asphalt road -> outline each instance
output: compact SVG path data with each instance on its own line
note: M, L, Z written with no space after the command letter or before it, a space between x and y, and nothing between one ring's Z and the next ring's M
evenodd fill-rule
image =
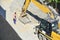
M22 40L13 29L5 19L0 15L0 40Z

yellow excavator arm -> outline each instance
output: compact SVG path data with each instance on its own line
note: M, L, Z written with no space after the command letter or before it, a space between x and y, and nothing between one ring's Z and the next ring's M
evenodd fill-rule
M53 20L54 19L54 15L53 14L50 10L46 5L42 4L35 0L25 0L24 4L22 8L22 12L21 12L20 16L25 17L27 15L26 12L26 11L29 6L29 5L31 2L37 7L41 10L46 14L50 14L50 16ZM56 32L52 32L52 36L51 34L52 38L52 40L59 40L60 37L60 34L59 36L56 36L58 35L54 33ZM55 37L57 37L55 36L59 37L58 39L53 38Z
M25 0L24 4L22 8L22 12L20 16L24 17L26 15L26 11L31 1L32 0Z
M51 34L52 40L60 40L60 35L56 33L55 33L53 30Z
M28 7L31 2L34 3L35 7L36 6L45 13L47 13L45 14L49 13L51 18L54 19L54 15L53 14L49 9L48 7L42 4L41 4L35 0L25 0L22 10L21 16L25 16L26 15L26 11Z

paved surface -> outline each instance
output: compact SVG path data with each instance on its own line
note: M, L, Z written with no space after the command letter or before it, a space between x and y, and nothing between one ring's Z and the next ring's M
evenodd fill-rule
M2 7L6 10L6 19L15 31L19 36L20 38L21 36L22 40L38 40L37 34L36 36L34 33L34 29L33 29L37 24L38 26L38 21L33 17L28 14L28 16L31 21L30 23L26 24L25 25L18 20L19 16L20 15L22 6L23 6L24 0L1 0L1 3L0 3ZM28 8L29 12L30 11L34 14L39 16L40 17L44 16L43 19L45 16L43 14L44 13L40 10L38 9L40 8L38 8L32 3L31 2ZM13 22L13 16L14 12L17 12L17 23L15 25ZM7 1L7 2L6 3L6 1ZM42 16L41 14L42 13Z
M0 40L22 40L14 30L6 20L0 15Z
M18 19L20 12L21 14L21 9L23 5L24 0L8 0L10 1L6 0L1 0L1 5L6 11L6 19L11 26L19 36L20 38L21 36L22 40L38 40L37 35L34 35L34 29L33 28L37 25L38 25L36 20L32 17L29 15L30 20L34 20L30 23L26 24L25 25L21 23ZM16 10L17 14L17 23L15 25L13 22L13 14ZM7 2L6 3L6 1L7 1ZM7 5L7 6L6 7L6 5ZM36 25L35 26L35 24L36 24Z
M37 24L38 26L38 21L33 17L28 14L28 16L31 21L30 23L26 24L25 25L18 20L19 16L20 15L22 6L23 6L24 0L0 0L0 4L6 11L6 19L11 26L14 30L19 36L20 38L21 36L22 40L38 40L38 39L37 35L34 35L34 29L33 29ZM36 15L37 15L42 18L46 18L46 16L40 9L39 11L39 7L38 9L33 3L30 3L28 10L33 13L33 14L37 19ZM13 22L13 16L14 12L17 12L17 23L15 25ZM41 15L41 13L42 13L42 14ZM39 18L38 19L39 21Z

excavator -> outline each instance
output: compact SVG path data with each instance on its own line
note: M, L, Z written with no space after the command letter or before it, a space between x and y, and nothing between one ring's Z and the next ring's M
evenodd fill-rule
M24 5L23 3L22 11L19 17L19 19L20 21L24 23L25 21L24 22L25 18L27 22L27 20L30 20L29 19L26 12L31 2L43 12L44 12L44 14L48 15L48 18L43 19L45 18L40 18L39 22L40 24L35 27L36 33L38 36L39 40L60 40L60 28L59 30L60 25L59 27L60 23L59 24L57 19L56 19L58 15L54 10L53 12L54 7L53 9L52 7L48 5L49 4L44 2L46 1L41 2L43 1L37 0L25 0ZM26 23L31 22L29 21ZM24 21L22 21L22 20L23 20Z

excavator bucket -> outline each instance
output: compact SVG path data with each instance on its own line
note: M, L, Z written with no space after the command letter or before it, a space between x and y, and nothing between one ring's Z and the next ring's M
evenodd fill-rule
M23 16L21 17L20 15L19 20L20 21L24 24L30 23L31 22L27 15L25 15Z

